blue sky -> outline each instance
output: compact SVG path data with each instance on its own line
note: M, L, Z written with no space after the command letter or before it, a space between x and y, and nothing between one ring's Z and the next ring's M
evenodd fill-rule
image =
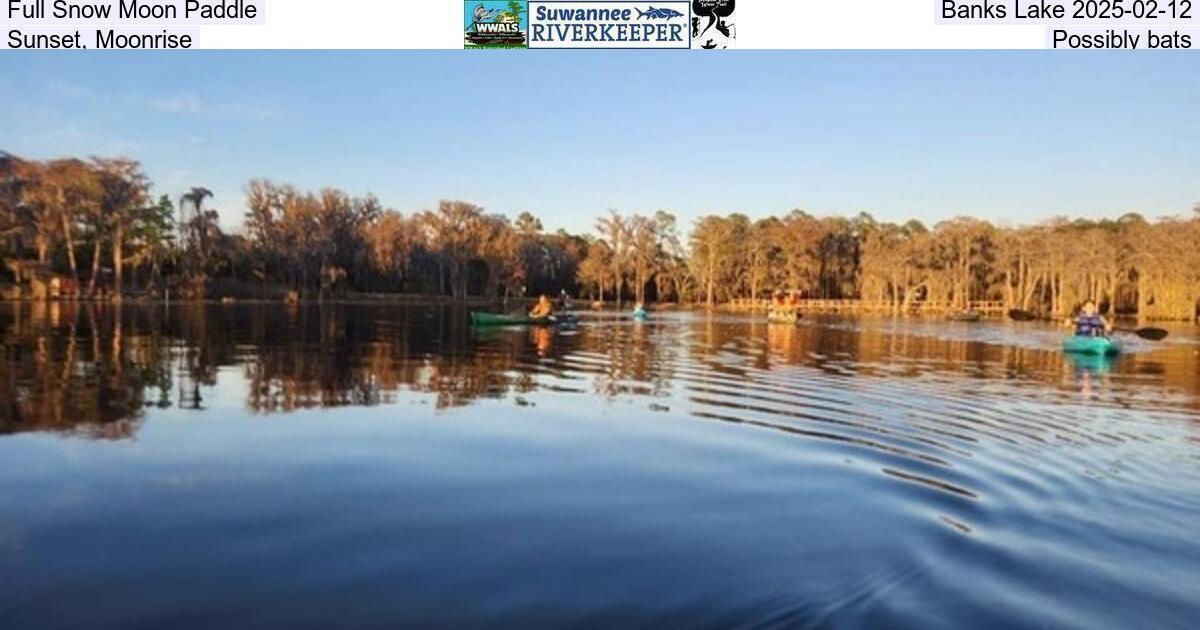
M0 149L35 158L69 155L127 155L141 160L160 191L176 196L190 185L210 186L227 227L241 223L244 183L259 176L310 188L334 185L358 194L373 192L388 206L407 213L433 207L440 198L462 198L510 215L530 209L551 229L587 230L604 210L676 212L685 224L703 213L740 211L756 217L802 208L818 215L870 212L882 220L922 219L928 223L966 213L1016 225L1062 214L1101 217L1137 210L1151 216L1187 213L1200 198L1200 73L1189 54L1081 54L1048 52L855 52L743 51L713 55L637 51L233 52L58 54L9 51L0 66Z

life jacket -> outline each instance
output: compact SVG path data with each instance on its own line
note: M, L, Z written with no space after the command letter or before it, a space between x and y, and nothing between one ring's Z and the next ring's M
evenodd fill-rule
M1088 337L1099 336L1104 336L1106 332L1105 326L1101 316L1097 314L1089 315L1080 314L1077 319L1075 332L1076 336L1084 336Z

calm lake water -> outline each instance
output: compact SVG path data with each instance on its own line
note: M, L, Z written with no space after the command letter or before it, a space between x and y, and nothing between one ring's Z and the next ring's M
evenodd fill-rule
M463 311L373 306L218 306L126 307L8 305L0 313L0 628L77 628L523 626L784 626L1153 628L1195 626L1200 610L1200 346L1194 327L1178 327L1166 343L1135 342L1120 360L1073 360L1057 351L1062 332L1042 325L832 318L779 327L746 316L668 313L642 324L596 313L574 330L514 329L472 333Z

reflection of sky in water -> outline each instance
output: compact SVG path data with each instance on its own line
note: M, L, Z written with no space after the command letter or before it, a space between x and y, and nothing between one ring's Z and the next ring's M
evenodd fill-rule
M727 620L932 627L1039 625L1101 627L1178 625L1200 613L1193 577L1200 569L1192 531L1200 513L1200 377L1193 329L1175 327L1172 345L1148 344L1115 361L1068 359L1056 349L1063 331L1042 325L813 317L793 327L730 314L657 313L644 325L618 316L585 314L579 330L467 330L463 313L384 307L238 307L123 313L119 338L105 309L64 307L55 314L0 309L6 378L0 385L0 581L0 608L17 627L44 627L52 610L58 622L111 627L170 625L171 619L201 618L223 625L267 609L280 624L344 625L346 609L368 626L437 620L443 624L579 624L603 617L619 624L723 625Z

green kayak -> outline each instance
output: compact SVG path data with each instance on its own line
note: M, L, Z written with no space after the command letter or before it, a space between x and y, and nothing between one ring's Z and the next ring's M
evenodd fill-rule
M535 325L548 325L553 322L548 318L534 318L527 315L515 314L513 315L482 312L470 312L471 322L473 326L512 326Z
M978 322L982 320L982 314L975 311L965 311L963 312L953 313L947 316L947 319L951 321L962 322Z
M537 318L522 314L501 314L482 312L470 312L472 326L480 327L493 326L546 326L572 324L577 322L577 318L570 314Z
M1122 351L1121 341L1106 337L1072 336L1063 340L1063 351L1070 353L1106 356L1114 356Z

